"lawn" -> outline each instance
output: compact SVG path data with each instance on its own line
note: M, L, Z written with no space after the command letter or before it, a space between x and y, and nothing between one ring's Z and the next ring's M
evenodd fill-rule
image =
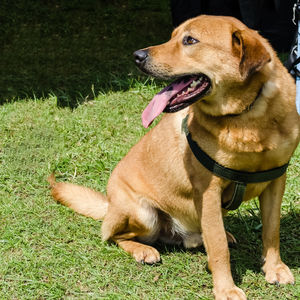
M142 110L163 84L141 75L132 64L132 52L139 48L166 40L172 30L167 1L87 1L1 1L0 17L5 21L0 28L1 38L5 43L1 49L0 110L0 299L212 299L212 280L207 268L206 254L203 248L193 251L186 251L179 247L158 246L162 255L162 264L151 266L138 264L128 255L114 245L102 242L100 235L101 223L78 215L69 209L58 204L51 199L46 177L55 169L59 181L68 181L85 185L103 192L112 169L146 131L142 127L140 117ZM250 299L297 299L300 294L300 247L299 240L300 210L300 147L298 147L288 170L288 180L282 210L281 233L281 246L282 258L290 267L296 279L295 286L275 286L267 284L260 270L261 230L257 200L245 204L225 220L226 227L238 239L238 245L230 250L234 280L246 293Z

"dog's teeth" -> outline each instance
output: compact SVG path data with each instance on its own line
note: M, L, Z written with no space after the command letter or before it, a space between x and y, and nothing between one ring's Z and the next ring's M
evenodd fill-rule
M195 87L203 81L203 77L200 77L199 79L195 81L195 79L190 85L190 87L193 87L191 88Z
M197 85L197 81L193 81L190 86L193 88L194 87Z
M200 77L197 82L197 84L199 84L203 81L203 77Z

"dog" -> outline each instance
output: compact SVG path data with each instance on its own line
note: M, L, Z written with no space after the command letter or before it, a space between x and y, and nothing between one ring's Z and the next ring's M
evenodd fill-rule
M263 269L267 282L283 284L293 283L294 279L290 269L280 259L279 244L280 209L286 181L285 168L300 140L300 118L296 112L295 99L295 83L268 42L255 31L248 28L233 17L209 16L203 15L185 22L174 30L168 42L136 51L134 57L136 64L143 72L158 78L175 80L154 97L142 114L143 126L148 127L157 116L165 112L160 122L139 141L119 163L112 173L107 188L107 196L84 187L68 183L56 182L54 175L49 177L53 198L79 213L102 221L102 238L116 243L137 261L152 264L160 262L160 254L152 245L158 241L171 244L182 244L187 248L197 247L204 244L208 259L208 266L212 273L214 299L246 299L245 293L235 285L231 275L228 242L235 242L233 235L225 231L223 221L224 205L234 198L246 201L259 196L262 219ZM239 173L253 174L281 170L274 178L266 178L262 181L242 184L216 173L215 167ZM198 159L189 141L196 145L213 165L211 169Z

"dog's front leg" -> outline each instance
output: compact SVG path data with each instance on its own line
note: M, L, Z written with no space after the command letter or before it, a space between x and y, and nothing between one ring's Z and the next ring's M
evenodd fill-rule
M202 230L204 244L207 252L208 262L208 266L212 273L215 299L220 300L242 300L246 299L244 292L235 285L232 277L230 265L230 257L226 235L223 222L221 203L221 179L213 176L213 177L205 191L203 192L194 185L194 199Z
M280 212L282 199L285 187L286 176L284 175L269 184L259 198L263 225L262 237L263 241L263 256L264 264L262 269L264 270L266 280L270 283L276 284L280 283L285 284L290 283L294 283L294 278L289 268L281 261L280 254L280 241L279 237L280 219Z

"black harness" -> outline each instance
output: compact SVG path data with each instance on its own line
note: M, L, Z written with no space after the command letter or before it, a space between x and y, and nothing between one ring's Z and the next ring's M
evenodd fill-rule
M281 176L285 173L289 163L284 164L283 166L264 171L254 172L240 171L228 168L221 165L215 161L201 149L197 143L193 140L191 134L188 129L187 122L189 114L182 120L182 130L185 134L190 148L197 159L203 166L217 176L235 182L234 192L231 200L225 203L222 203L222 208L229 210L234 210L238 208L242 203L246 188L247 184L252 183L258 183L270 181L275 179Z

